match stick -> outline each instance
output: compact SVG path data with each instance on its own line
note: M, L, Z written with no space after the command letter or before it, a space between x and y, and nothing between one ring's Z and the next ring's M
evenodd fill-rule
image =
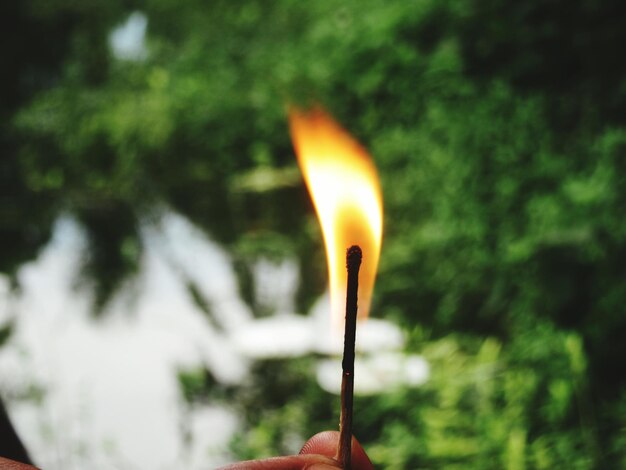
M338 456L344 470L351 470L352 419L353 405L354 373L355 350L357 307L358 276L362 258L362 252L359 246L354 245L348 248L346 255L347 275L346 308L344 343L342 366L341 406L340 433Z

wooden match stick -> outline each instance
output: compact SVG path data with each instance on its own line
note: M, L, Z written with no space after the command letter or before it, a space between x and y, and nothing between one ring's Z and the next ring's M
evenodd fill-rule
M342 366L341 406L340 433L338 455L339 460L344 470L351 470L352 419L353 407L354 371L356 330L358 278L362 257L362 252L359 246L354 245L348 248L346 256L347 274L346 308L344 342Z

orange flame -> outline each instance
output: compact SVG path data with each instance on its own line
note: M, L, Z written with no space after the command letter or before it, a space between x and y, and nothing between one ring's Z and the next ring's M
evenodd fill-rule
M322 229L326 250L330 284L331 308L335 325L342 324L344 317L347 276L345 260L346 249L352 245L359 245L364 253L359 276L359 319L368 317L382 241L382 194L376 167L366 150L326 112L319 108L306 111L292 108L289 113L290 129L299 164L314 204Z

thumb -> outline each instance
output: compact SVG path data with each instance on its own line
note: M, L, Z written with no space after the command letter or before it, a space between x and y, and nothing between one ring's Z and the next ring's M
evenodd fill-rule
M337 453L339 442L339 432L335 431L325 431L315 435L304 444L300 454L316 454L325 456L333 459L337 459ZM374 470L372 463L359 442L353 436L351 455L352 466L354 470Z

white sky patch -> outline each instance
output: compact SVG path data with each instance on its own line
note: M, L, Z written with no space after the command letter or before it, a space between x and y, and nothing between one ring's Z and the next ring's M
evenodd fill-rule
M404 335L398 326L384 319L371 318L357 322L356 351L362 353L393 350L399 350L403 348L405 343ZM337 355L343 352L343 331L340 331L332 321L330 300L329 293L327 292L312 306L310 314L314 324L312 328L315 336L314 351L322 354Z
M382 393L401 386L418 386L423 384L428 380L430 373L429 364L423 357L415 355L405 355L398 352L382 351L377 354L355 357L354 384L355 394L364 395ZM322 388L331 393L340 394L342 376L337 372L341 370L341 359L328 359L319 362L317 368L317 379Z
M227 252L210 239L200 230L183 217L172 212L164 215L158 228L151 227L144 230L144 238L147 245L158 247L160 251L167 260L172 270L185 280L193 282L200 292L210 303L211 312L222 328L228 332L235 330L242 324L252 319L252 312L240 296L238 282L230 257Z
M299 283L299 266L295 259L284 259L278 262L262 257L252 265L252 273L254 281L254 297L257 305L266 311L275 314L291 314L296 311L295 302L296 295Z
M206 367L223 383L238 383L247 376L248 361L234 351L228 340L209 323L190 297L185 284L187 277L172 267L166 247L174 243L197 250L196 254L207 263L195 273L204 279L220 278L220 301L239 306L234 275L225 253L214 243L204 237L202 247L198 247L198 235L182 217L167 217L165 224L181 227L175 240L170 239L171 230L163 230L165 243L148 242L139 279L133 284L138 298L130 304L122 300L130 295L122 292L102 319L94 320L91 315L90 290L74 286L85 243L85 236L73 219L61 219L56 225L52 241L35 261L24 266L18 274L22 288L21 295L10 298L9 307L15 311L15 331L0 352L0 387L17 430L38 465L47 469L165 469L182 467L201 470L223 464L229 457L224 441L230 439L239 418L226 407L197 408L190 416L182 400L176 372L180 367ZM40 401L19 399L34 385L44 391ZM181 428L182 421L190 422L190 444L185 441ZM216 431L208 436L193 436L194 429L204 432L208 426Z
M109 36L109 43L114 57L121 60L138 61L142 61L146 59L148 55L145 40L148 22L146 15L140 12L133 12L124 23L112 30Z
M315 338L317 333L310 318L286 314L277 316L260 319L245 325L233 335L233 344L243 355L253 358L266 358L297 357L311 353L314 349Z

